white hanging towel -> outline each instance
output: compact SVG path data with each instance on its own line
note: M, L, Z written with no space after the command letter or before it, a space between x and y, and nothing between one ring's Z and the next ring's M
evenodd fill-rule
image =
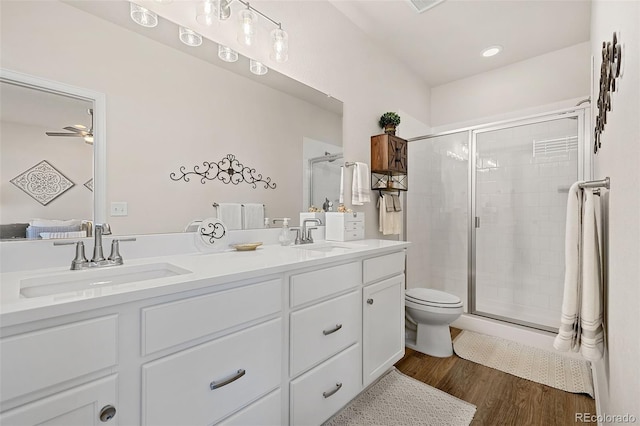
M352 185L352 205L364 205L364 203L370 202L370 178L368 165L360 162L355 162L354 167Z
M402 215L400 211L395 211L393 196L389 194L384 194L378 198L379 218L379 231L384 235L400 235L402 232Z
M565 271L561 321L558 334L554 340L554 348L561 351L579 351L579 303L580 299L579 292L580 233L581 225L582 192L579 186L580 182L576 182L570 187L567 202L567 212L565 230Z
M264 205L260 203L244 203L243 206L243 229L249 229L264 228Z
M341 166L340 171L340 186L339 199L339 203L342 204L344 203L344 166Z
M580 351L584 358L590 361L596 361L602 358L604 347L604 335L602 323L603 315L603 305L600 239L601 235L600 222L600 210L599 197L594 195L592 189L585 189L583 232L582 289L581 293L582 297L580 315L582 333Z
M567 208L565 247L565 278L561 322L559 332L554 341L554 347L561 351L579 351L587 360L596 361L602 357L604 345L604 334L602 324L602 310L603 304L601 262L601 240L599 206L599 200L590 189L581 190L579 186L580 182L576 182L570 187Z
M242 208L241 204L237 203L220 203L217 207L217 218L223 222L226 226L228 230L238 230L242 229Z

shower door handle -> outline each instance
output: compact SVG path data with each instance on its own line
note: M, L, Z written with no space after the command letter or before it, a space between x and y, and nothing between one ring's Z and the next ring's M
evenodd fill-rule
M476 216L475 219L475 228L480 228L480 218Z

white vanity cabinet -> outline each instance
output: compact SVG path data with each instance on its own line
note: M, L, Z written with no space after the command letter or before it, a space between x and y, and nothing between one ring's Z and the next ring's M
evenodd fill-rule
M326 254L289 247L273 247L273 262L292 259L278 267L260 266L250 273L236 272L215 276L212 268L194 273L194 277L143 293L123 292L115 301L96 298L77 301L75 305L51 305L31 316L19 313L30 321L19 321L0 311L1 319L12 319L0 328L0 424L5 425L194 425L319 425L335 414L402 357L404 350L404 278L405 244L373 240L362 242L364 249ZM241 258L243 263L253 258L262 265L271 263L269 250ZM232 255L211 255L218 271ZM201 258L189 257L181 267L196 269Z
M365 285L362 299L363 321L363 383L365 387L376 379L404 355L404 321L405 251L364 260L364 273Z

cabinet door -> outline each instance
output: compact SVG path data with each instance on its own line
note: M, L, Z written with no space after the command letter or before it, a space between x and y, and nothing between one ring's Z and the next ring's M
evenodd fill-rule
M401 173L407 173L407 142L403 139L390 135L388 148L389 152L389 158L388 169L391 171Z
M57 426L86 426L107 424L112 425L118 425L118 417L116 413L116 391L117 385L116 374L108 377L71 389L3 413L0 416L0 424L16 426L36 425Z
M377 378L404 355L404 274L368 286L363 289L363 381L365 386Z

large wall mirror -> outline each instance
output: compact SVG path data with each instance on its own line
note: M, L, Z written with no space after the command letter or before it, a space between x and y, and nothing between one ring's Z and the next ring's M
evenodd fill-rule
M41 106L19 118L8 114L21 108L3 101L1 155L4 161L6 148L24 159L24 164L16 162L6 176L3 163L2 178L2 224L28 222L34 218L54 220L81 219L107 220L115 235L182 232L190 221L216 215L213 203L263 203L268 217L297 217L299 212L308 207L306 172L309 152L342 152L342 103L272 70L262 77L249 74L247 57L230 64L218 60L216 43L208 39L198 48L183 46L178 39L178 26L162 18L156 28L143 28L130 21L128 1L60 1L1 2L0 27L2 65L5 69L102 94L106 97L102 109L93 105L93 114L104 114L104 153L96 153L97 142L92 145L80 137L46 136L45 131L71 132L64 127L90 126L89 103L58 93L35 94L33 88L7 85L19 104L35 100ZM75 185L43 205L10 181L16 176L45 160ZM229 156L276 186L256 184L203 180L194 174L188 181L170 179L171 174L190 171L206 162L217 163ZM38 137L5 138L5 119L13 124L27 121L37 128ZM85 185L92 178L91 167L98 168L106 163L104 187L91 190ZM5 216L5 204L19 199L15 215ZM126 203L127 216L112 215L112 209ZM76 101L74 117L57 115ZM90 213L92 194L101 200ZM38 95L52 97L46 102L38 102ZM309 149L308 144L318 142L318 147ZM4 199L5 192L10 192L11 199ZM40 111L50 107L49 114ZM92 154L99 159L86 159Z

